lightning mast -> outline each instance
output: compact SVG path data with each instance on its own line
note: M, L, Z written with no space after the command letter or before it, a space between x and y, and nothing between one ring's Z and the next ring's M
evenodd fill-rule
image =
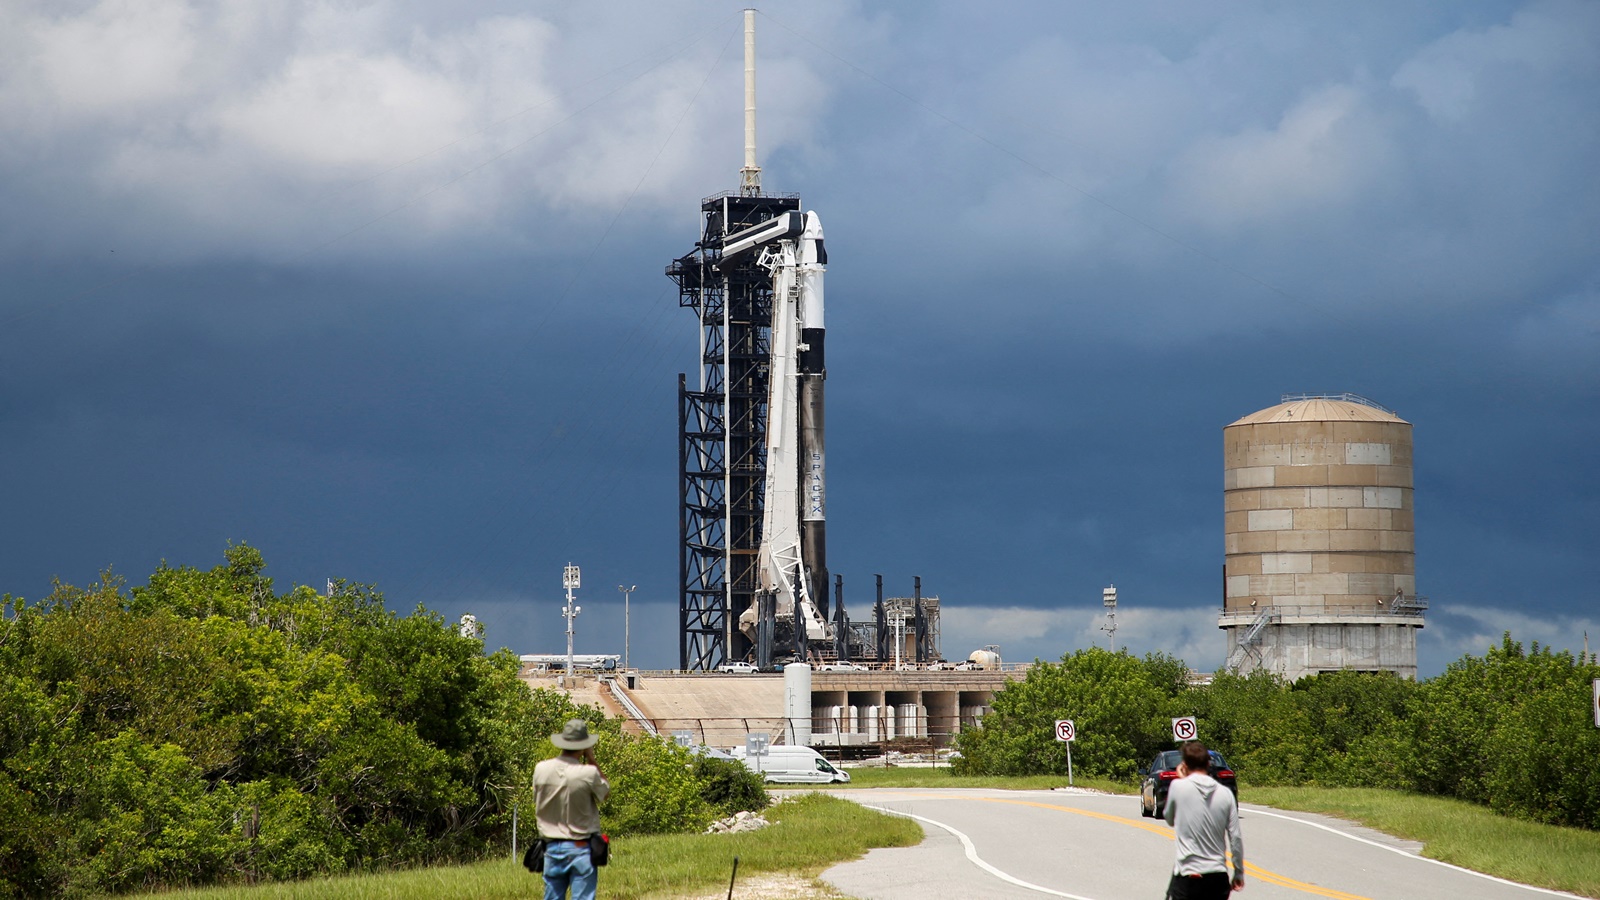
M740 172L741 177L740 192L742 196L756 197L761 195L760 174L756 151L756 85L755 10L747 7L743 12L744 39L744 165Z

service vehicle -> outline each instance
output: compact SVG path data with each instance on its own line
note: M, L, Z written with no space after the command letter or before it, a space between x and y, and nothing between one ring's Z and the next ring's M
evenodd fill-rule
M1145 817L1163 818L1168 791L1172 782L1178 778L1177 769L1182 757L1182 751L1177 749L1159 752L1148 767L1142 767L1138 771L1143 778L1141 789L1141 815ZM1209 774L1232 792L1237 800L1238 791L1235 773L1216 750L1209 750L1211 764Z
M716 667L716 671L721 673L744 674L752 674L758 672L757 667L751 663L740 661L735 661L722 664Z
M765 752L757 756L747 755L743 747L733 748L730 752L750 769L760 774L765 782L802 784L849 783L851 779L849 773L836 768L816 751L808 746L768 746Z

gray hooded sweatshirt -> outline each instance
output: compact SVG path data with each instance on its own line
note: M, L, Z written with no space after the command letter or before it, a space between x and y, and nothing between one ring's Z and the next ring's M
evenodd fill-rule
M1231 792L1208 774L1195 773L1173 782L1169 788L1163 818L1174 827L1176 842L1175 875L1192 875L1227 871L1224 840L1231 844L1235 876L1242 874L1244 865L1242 839L1237 804Z

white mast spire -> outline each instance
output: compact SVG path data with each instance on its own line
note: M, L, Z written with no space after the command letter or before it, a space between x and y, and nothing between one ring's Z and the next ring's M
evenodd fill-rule
M744 165L740 172L741 177L740 194L746 196L761 196L760 168L757 163L756 146L755 13L756 9L748 8L744 10L744 51L745 77L744 81L745 117Z

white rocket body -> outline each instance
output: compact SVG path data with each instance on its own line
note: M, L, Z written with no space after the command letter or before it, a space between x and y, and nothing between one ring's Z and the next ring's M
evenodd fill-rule
M826 485L823 404L824 277L826 257L820 218L808 211L799 229L794 221L773 223L765 233L778 237L769 244L755 228L747 231L749 238L729 241L725 247L742 251L762 246L761 264L773 274L773 309L767 433L767 464L760 563L761 591L773 594L778 618L795 617L796 627L805 627L807 640L825 640L831 631L819 607L824 605L828 581L825 557ZM754 634L754 615L741 616L741 630Z

